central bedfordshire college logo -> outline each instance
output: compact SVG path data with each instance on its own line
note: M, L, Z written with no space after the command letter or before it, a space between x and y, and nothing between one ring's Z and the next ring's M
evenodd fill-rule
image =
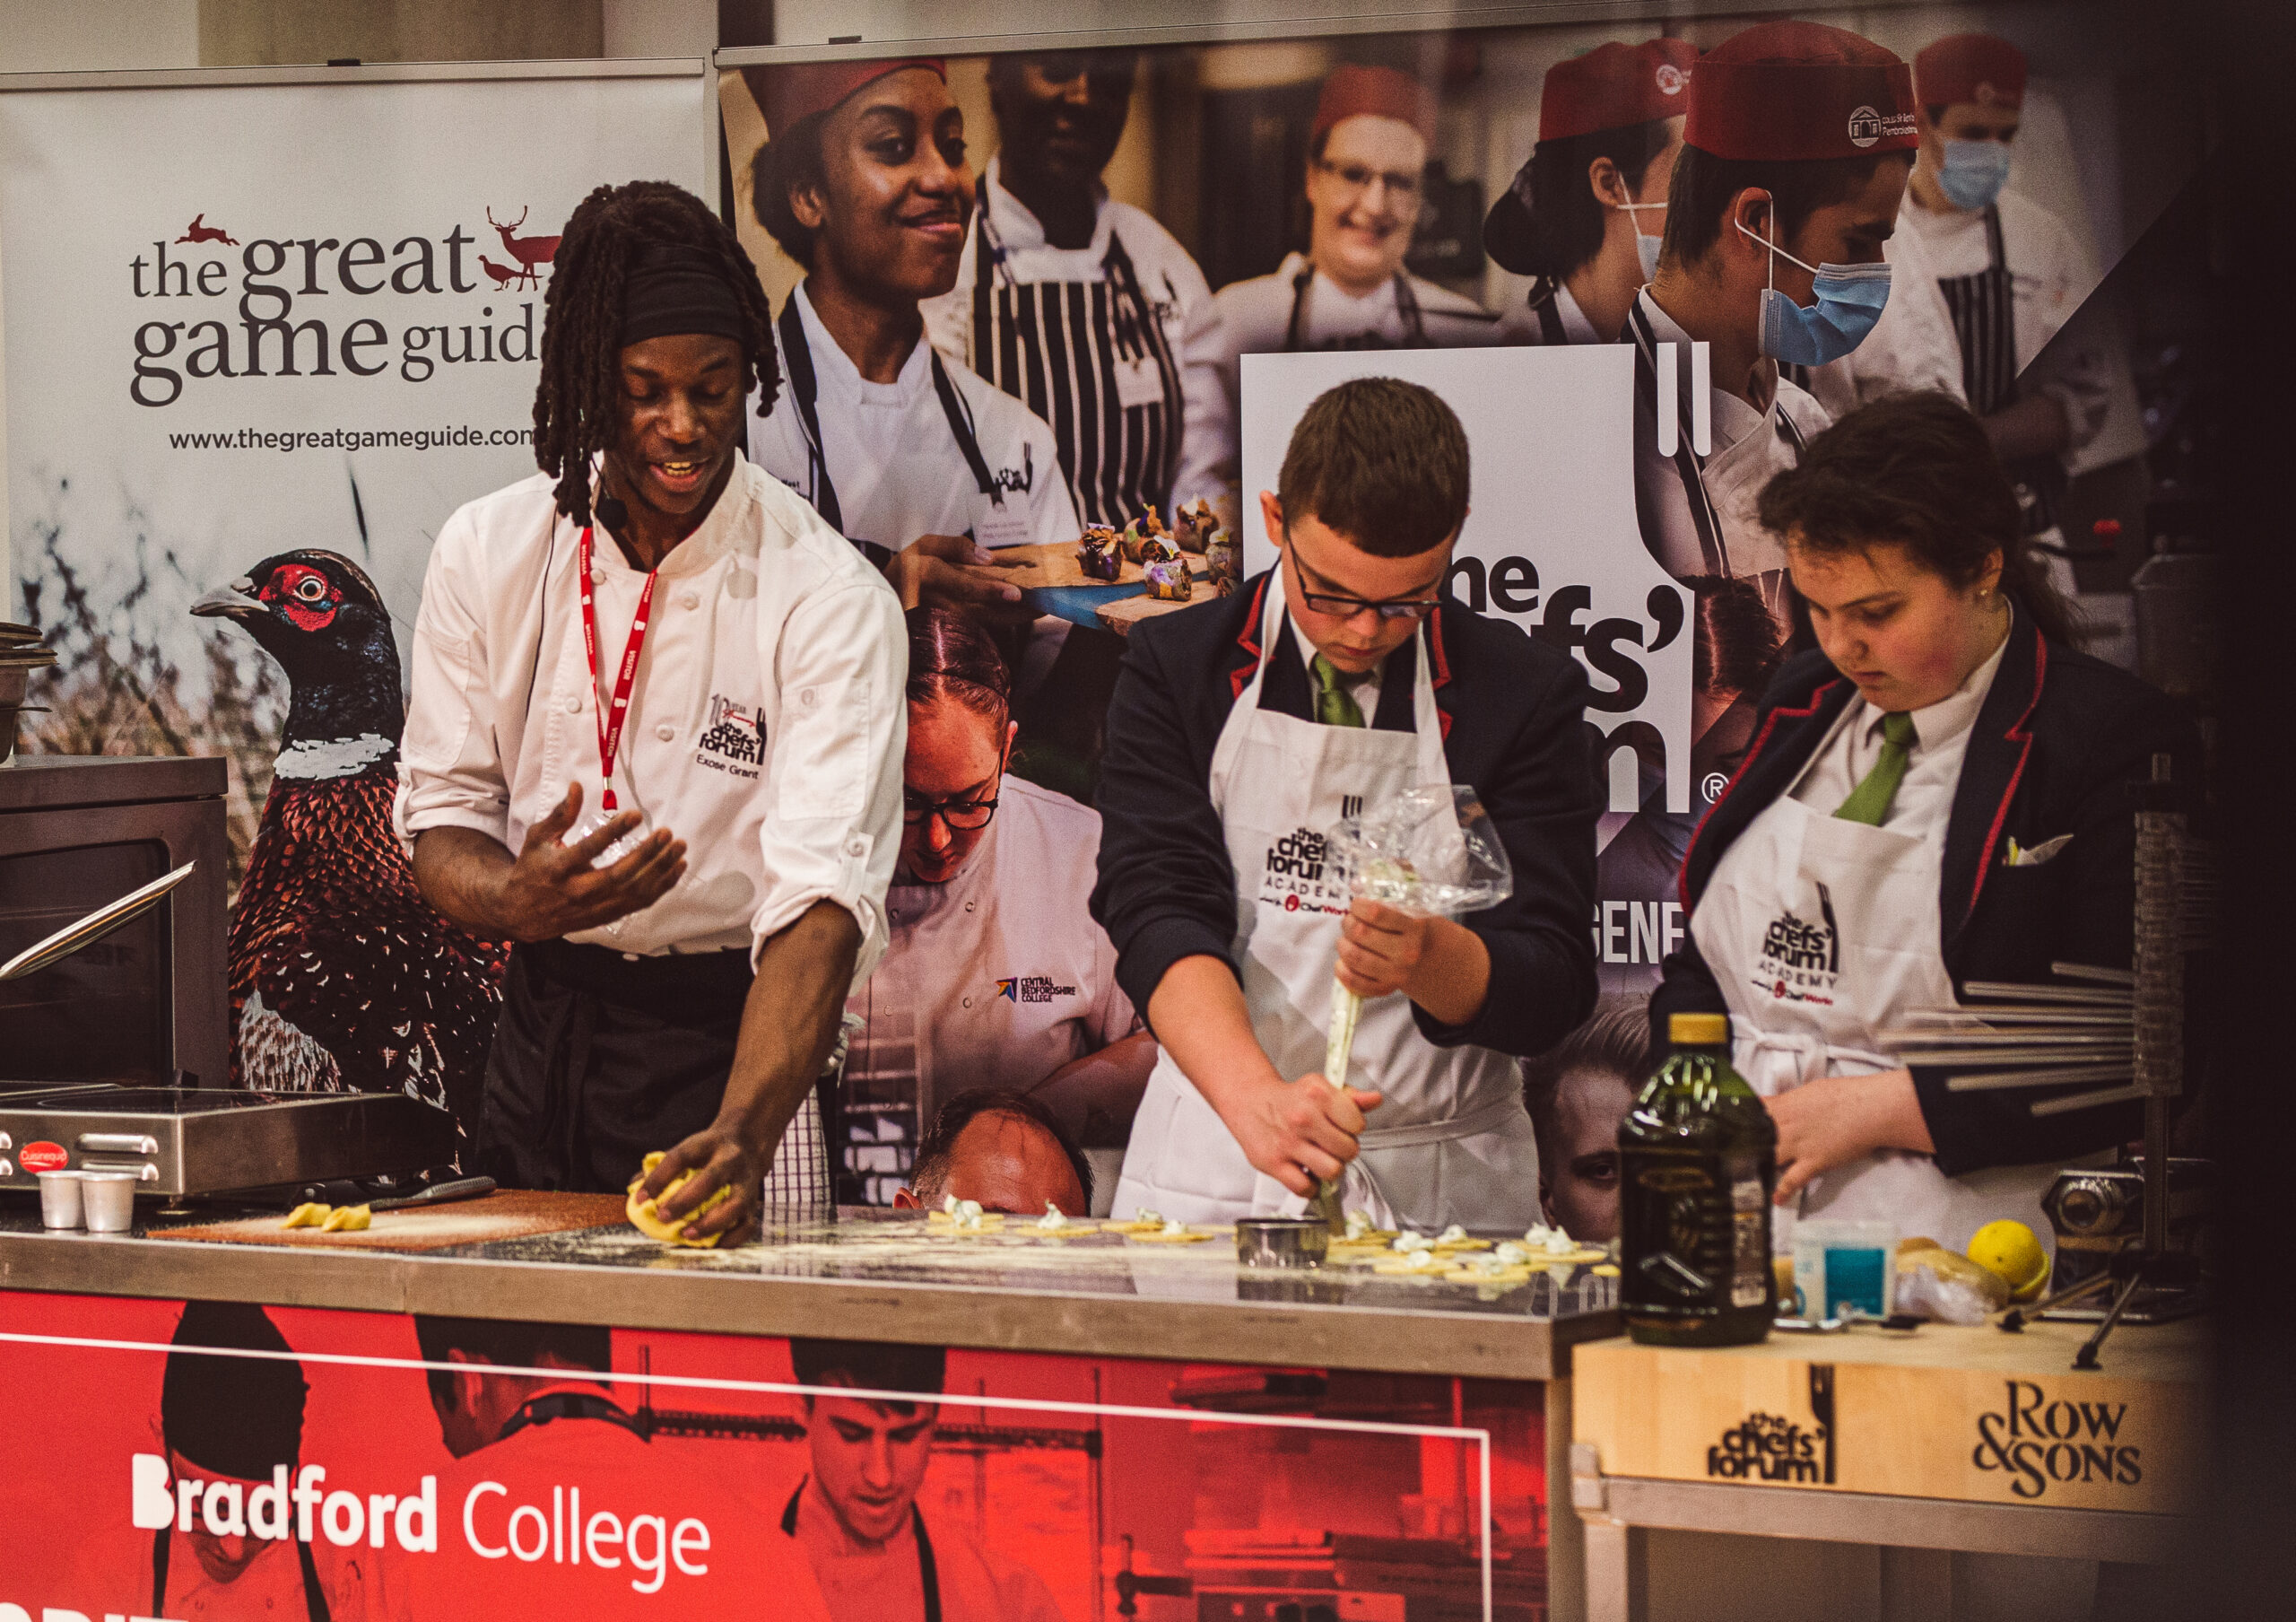
M1325 833L1300 826L1273 842L1266 850L1258 898L1261 904L1278 906L1289 912L1312 911L1338 915L1348 911L1349 897L1345 884L1331 868Z
M1076 986L1056 983L1049 976L1031 975L1004 978L996 981L996 994L1010 1003L1049 1004L1057 998L1074 998L1077 993Z
M1839 973L1839 931L1828 886L1816 885L1821 920L1812 924L1788 908L1770 922L1751 982L1753 989L1778 1000L1831 1006Z
M758 777L764 752L764 731L762 722L751 709L713 693L710 700L710 719L695 754L696 763L709 769L726 772L739 777L752 779Z

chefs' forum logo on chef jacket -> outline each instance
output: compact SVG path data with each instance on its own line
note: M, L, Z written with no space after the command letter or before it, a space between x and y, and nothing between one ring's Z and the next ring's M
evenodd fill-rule
M1754 990L1779 1000L1831 1005L1839 973L1839 932L1829 890L1823 884L1815 885L1821 921L1805 921L1788 906L1768 924L1751 983Z
M1008 1002L1039 1004L1049 1004L1058 998L1074 998L1077 993L1077 986L1057 983L1048 976L1029 975L997 979L995 983L996 995Z
M710 700L709 724L700 741L695 758L697 764L749 780L758 777L764 751L763 723L753 709L713 693Z
M1338 915L1349 911L1349 892L1329 860L1326 834L1301 826L1273 842L1266 850L1258 898L1260 904L1280 907L1287 911L1314 911Z

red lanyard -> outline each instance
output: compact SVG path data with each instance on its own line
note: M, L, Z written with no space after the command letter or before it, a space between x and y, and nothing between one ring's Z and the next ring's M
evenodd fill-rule
M651 571L647 575L616 677L611 702L611 718L604 706L596 714L603 786L601 810L613 814L618 807L612 781L613 765L626 717L634 676L647 634L652 597L658 575ZM593 590L593 529L586 528L579 537L578 558L584 639L593 699L598 697L598 647Z

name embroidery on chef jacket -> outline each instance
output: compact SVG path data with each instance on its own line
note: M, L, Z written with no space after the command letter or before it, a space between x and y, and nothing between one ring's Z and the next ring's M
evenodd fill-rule
M700 741L694 758L696 765L745 779L758 778L764 756L764 728L755 710L712 693L709 725Z
M1769 924L1751 982L1753 989L1777 1000L1831 1005L1839 974L1839 935L1829 889L1822 883L1816 885L1822 921L1814 923L1801 919L1789 906Z
M1079 990L1075 985L1058 984L1050 976L1028 975L997 979L995 982L996 995L1010 1003L1049 1004L1058 998L1074 998Z

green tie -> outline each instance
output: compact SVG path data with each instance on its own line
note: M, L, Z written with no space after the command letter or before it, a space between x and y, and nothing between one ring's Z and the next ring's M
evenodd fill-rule
M1909 766L1910 748L1917 740L1917 732L1909 712L1890 712L1883 717L1883 745L1876 762L1834 815L1839 819L1881 826Z
M1317 680L1317 717L1321 724L1361 728L1365 724L1360 706L1342 682L1341 673L1320 653L1313 657L1312 668Z

